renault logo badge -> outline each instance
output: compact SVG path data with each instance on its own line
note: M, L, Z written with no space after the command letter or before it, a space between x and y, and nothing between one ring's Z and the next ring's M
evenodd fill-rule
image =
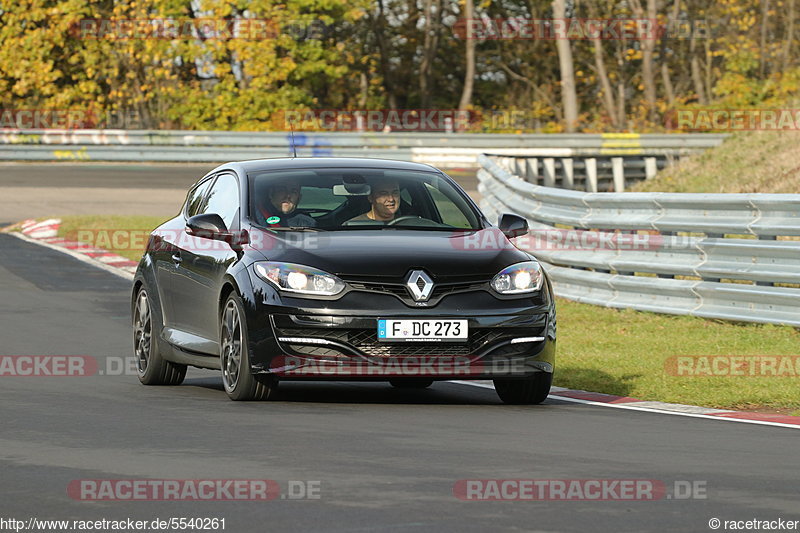
M410 272L406 281L406 285L415 301L419 302L423 302L428 300L432 292L434 285L433 280L423 271L419 270L415 270Z

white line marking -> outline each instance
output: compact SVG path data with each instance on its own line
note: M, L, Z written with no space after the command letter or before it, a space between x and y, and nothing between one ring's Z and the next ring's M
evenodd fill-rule
M557 400L595 406L638 411L680 416L730 422L736 422L794 429L800 429L800 425L787 424L776 422L725 417L663 410L650 407L638 407L628 404L612 404L555 395L551 395L547 397ZM494 390L494 386L479 383L451 380L450 383L465 385Z

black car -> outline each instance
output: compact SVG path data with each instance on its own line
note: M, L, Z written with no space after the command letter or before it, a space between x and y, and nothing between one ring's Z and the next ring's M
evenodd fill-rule
M290 158L227 163L213 170L191 187L181 213L153 231L135 276L132 294L134 346L140 381L148 385L177 385L183 381L188 366L222 370L225 391L232 400L272 399L280 380L356 380L387 381L396 387L424 388L437 380L492 380L501 399L508 403L541 403L550 391L555 360L556 316L550 281L533 256L514 247L508 239L528 232L526 219L506 213L494 228L468 195L448 176L429 165L376 159Z

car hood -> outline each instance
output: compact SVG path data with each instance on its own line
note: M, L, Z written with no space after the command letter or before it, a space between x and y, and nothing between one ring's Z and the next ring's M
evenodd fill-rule
M514 247L497 228L466 232L425 231L396 229L386 230L311 232L285 232L275 235L269 231L251 235L251 247L267 260L307 265L341 276L349 277L370 276L403 277L412 269L422 269L441 279L464 276L493 276L508 265L531 259L529 255Z

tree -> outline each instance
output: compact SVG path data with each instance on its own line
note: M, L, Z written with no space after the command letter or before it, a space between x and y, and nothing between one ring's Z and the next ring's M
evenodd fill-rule
M471 104L474 84L475 72L475 59L476 37L472 31L474 14L474 5L473 0L464 0L465 4L464 17L466 21L465 46L465 70L463 88L458 108L461 112L468 110Z
M632 0L633 13L639 20L646 19L653 28L649 31L643 31L639 40L642 53L642 63L641 70L642 82L644 86L644 98L648 121L656 121L656 96L655 75L653 63L653 59L656 40L656 33L657 29L654 24L657 19L656 6L655 0L647 0L647 5L646 14L641 4L640 0Z
M556 36L556 43L558 54L561 79L561 91L564 110L564 115L565 131L570 132L575 132L577 128L578 116L578 107L575 80L573 59L570 41L564 36ZM556 20L562 20L566 18L566 9L565 0L553 0L553 15Z

